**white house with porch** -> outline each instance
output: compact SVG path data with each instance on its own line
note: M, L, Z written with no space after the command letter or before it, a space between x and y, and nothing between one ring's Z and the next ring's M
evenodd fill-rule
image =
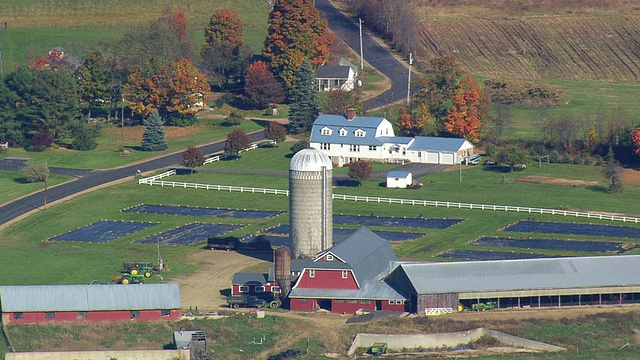
M340 115L326 114L320 114L313 124L310 139L310 147L322 151L331 158L333 163L340 166L359 160L401 163L408 161L419 163L456 165L460 163L473 154L474 146L467 140L460 138L434 137L396 137L392 125L387 119L380 117L357 116L354 109L349 109L346 118Z
M316 82L318 91L328 91L336 89L340 89L346 91L350 91L354 89L358 71L357 67L348 61L342 58L341 58L337 65L325 65L321 66L316 69Z

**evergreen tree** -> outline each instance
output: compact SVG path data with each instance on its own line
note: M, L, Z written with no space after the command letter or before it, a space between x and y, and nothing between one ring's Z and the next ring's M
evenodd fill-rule
M293 87L290 100L289 118L290 122L290 133L297 134L303 132L310 132L312 125L319 113L319 103L317 97L317 93L315 89L315 83L313 71L309 62L305 60L297 73Z
M145 124L146 128L143 137L141 145L142 150L147 151L159 151L167 149L168 145L166 139L164 127L164 122L157 110L153 110L145 120Z

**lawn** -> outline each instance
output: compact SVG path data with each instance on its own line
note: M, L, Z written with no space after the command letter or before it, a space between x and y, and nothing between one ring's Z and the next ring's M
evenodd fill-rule
M126 183L87 193L34 214L4 230L0 235L3 250L0 254L0 263L5 264L0 275L0 283L15 284L59 283L82 283L94 280L108 281L119 269L119 264L133 259L153 261L156 257L156 246L136 244L135 240L196 221L205 223L240 224L246 226L229 234L235 236L245 236L288 221L288 214L269 219L245 219L174 216L151 214L124 213L119 210L142 203L267 210L287 210L289 198L283 195L269 195L137 185L133 180ZM458 169L433 174L419 180L428 185L418 190L400 189L387 189L381 186L382 179L365 180L361 187L335 186L333 194L357 194L373 196L529 206L638 213L633 200L640 195L640 186L628 185L623 194L607 194L598 187L568 187L516 182L518 178L534 175L562 178L579 178L597 181L601 167L577 165L549 164L540 168L533 166L517 172L503 174L481 166L463 168L461 184ZM598 223L622 226L621 223L546 215L376 203L367 203L335 200L334 213L387 216L466 219L461 223L445 230L428 230L425 237L394 246L398 256L407 259L434 259L437 254L466 244L482 236L500 236L500 229L520 219ZM172 181L287 189L288 149L291 143L284 143L275 148L261 148L243 154L240 159L212 163L194 174L177 175L165 179ZM157 225L103 244L50 242L46 239L104 219L111 220L153 222ZM195 270L195 265L187 260L187 255L200 249L202 243L189 246L161 246L162 254L171 268L165 279ZM227 173L233 169L275 171L275 175L256 173ZM79 259L93 265L80 272L74 270ZM32 260L27 271L22 265L26 257ZM622 242L630 239L615 239Z
M190 127L165 127L169 147L166 151L146 152L139 149L144 131L144 126L125 127L124 131L118 126L108 126L102 129L101 136L98 140L98 146L95 150L85 151L70 150L65 148L50 149L43 152L28 152L22 149L10 148L4 156L19 157L29 157L28 163L42 163L47 162L49 166L71 168L99 169L110 168L166 154L182 151L191 145L200 145L225 139L226 135L236 128L241 129L248 133L258 130L262 128L259 122L248 120L243 121L236 127L226 126L220 118L207 117L207 114L203 114L195 125ZM123 156L120 150L122 145L130 151L129 155Z
M23 182L21 176L16 171L6 171L0 170L0 190L0 205L28 194L45 189L44 188L44 182L28 183ZM71 180L72 178L68 176L50 174L47 185L52 186Z

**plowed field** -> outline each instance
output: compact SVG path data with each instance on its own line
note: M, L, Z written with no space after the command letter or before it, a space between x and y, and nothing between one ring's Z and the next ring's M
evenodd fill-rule
M454 55L469 73L490 78L522 78L533 79L548 78L576 80L636 81L640 76L640 15L611 15L607 16L587 15L564 15L509 17L484 17L439 15L423 17L420 39L425 55L420 57L424 61L437 56Z

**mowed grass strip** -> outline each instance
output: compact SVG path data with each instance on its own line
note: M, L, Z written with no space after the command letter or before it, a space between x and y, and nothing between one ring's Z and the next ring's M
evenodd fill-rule
M17 171L0 170L0 196L0 205L28 194L42 190L44 190L44 182L27 183L23 182L22 178ZM50 187L67 181L72 179L72 177L53 174L50 173L47 184Z

